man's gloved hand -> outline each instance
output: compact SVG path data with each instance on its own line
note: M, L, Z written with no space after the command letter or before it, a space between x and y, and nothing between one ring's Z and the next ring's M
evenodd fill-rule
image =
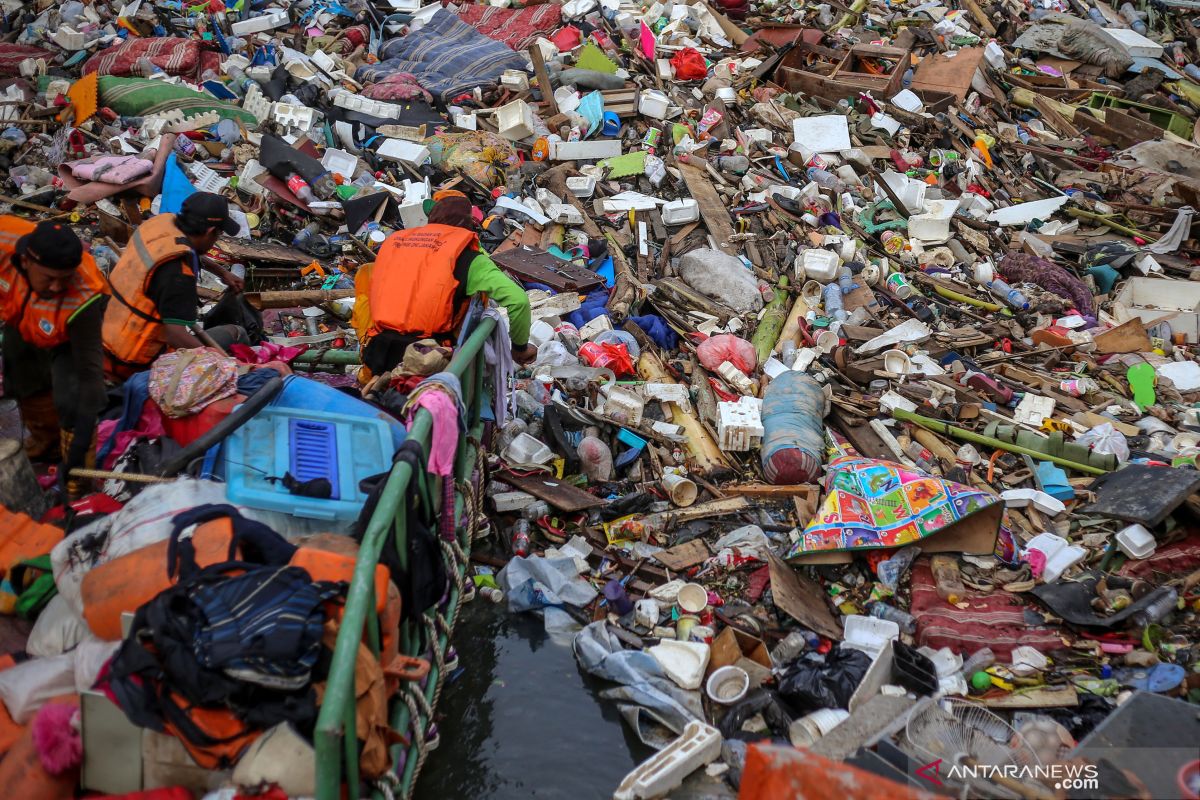
M526 365L532 362L537 357L537 348L530 344L519 348L514 346L512 350L512 355L515 361L521 365Z

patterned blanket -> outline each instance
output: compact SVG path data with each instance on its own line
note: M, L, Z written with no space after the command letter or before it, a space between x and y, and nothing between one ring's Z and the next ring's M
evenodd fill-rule
M524 50L540 35L544 35L558 28L561 22L561 6L552 3L517 9L508 9L485 5L470 5L459 11L459 18L490 38L505 43L515 50Z
M396 73L411 73L421 86L443 101L474 89L494 85L506 69L526 70L526 57L515 52L505 44L490 39L448 11L440 10L419 30L385 42L380 51L381 63L359 67L354 77L361 83L374 83Z
M174 110L180 110L186 119L208 111L213 111L223 118L255 124L257 120L253 115L234 105L216 99L207 93L196 91L186 87L143 78L122 78L106 76L99 79L100 98L102 104L124 116L146 116Z
M82 75L97 72L103 76L143 76L138 66L139 59L146 58L158 68L171 75L196 76L200 65L200 43L189 39L167 37L148 39L138 38L132 39L100 51L87 60L82 69Z
M14 77L20 75L20 64L27 58L44 59L51 64L56 57L55 53L33 46L9 43L2 43L0 47L0 77Z

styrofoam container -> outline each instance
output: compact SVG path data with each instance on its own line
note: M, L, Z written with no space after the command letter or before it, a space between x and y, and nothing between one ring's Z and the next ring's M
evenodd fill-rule
M718 730L700 721L694 720L688 723L680 736L634 769L625 777L614 792L613 800L646 800L665 796L680 785L689 774L717 758L721 753L722 737Z
M1148 529L1139 524L1132 524L1116 534L1117 547L1128 557L1135 559L1145 559L1154 553L1156 548L1156 539Z
M661 208L661 218L664 225L671 226L688 224L697 221L700 215L699 206L696 200L692 198L681 198L669 202Z
M580 175L566 178L566 184L567 188L576 198L586 198L591 197L595 190L597 183L595 176Z
M1087 551L1082 547L1069 544L1066 539L1051 533L1041 533L1030 540L1026 547L1026 551L1039 551L1045 558L1045 563L1040 577L1047 584L1056 582L1066 570L1086 557Z
M519 510L524 508L534 502L534 497L527 493L519 491L500 492L491 497L497 513L505 513Z
M534 122L532 109L524 100L515 100L496 109L496 120L499 135L513 141L518 141L532 136L534 132Z
M710 656L710 647L706 644L697 642L672 640L666 639L646 651L651 655L670 679L685 690L693 690L699 688Z
M358 163L357 157L345 151L335 148L327 148L321 159L322 165L332 173L340 174L347 179L353 179Z
M527 433L522 432L510 442L501 454L505 461L516 464L540 464L547 463L555 457L553 451L544 443Z
M664 92L657 90L647 90L640 93L639 100L639 113L657 119L665 119L670 105L669 97Z
M414 166L418 166L430 158L430 150L423 145L396 138L387 138L379 147L376 152L379 157L388 160L408 163Z
M705 685L706 694L715 702L724 705L731 705L740 701L747 693L750 681L748 673L743 669L734 665L727 665L716 670L710 675Z
M270 9L267 13L247 19L231 23L230 28L233 35L240 37L277 28L288 22L288 13L286 9Z
M860 650L868 654L873 659L877 657L887 642L898 638L900 633L899 625L892 621L864 615L850 615L844 619L844 638L841 646Z
M842 263L841 257L835 252L818 248L809 248L801 253L797 262L797 270L798 276L823 283L827 283L836 279Z

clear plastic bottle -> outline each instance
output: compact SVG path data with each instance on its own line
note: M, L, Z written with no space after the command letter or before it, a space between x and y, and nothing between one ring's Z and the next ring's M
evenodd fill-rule
M583 471L588 478L589 482L596 483L605 482L611 480L613 476L613 459L611 450L608 445L594 435L587 435L580 442L577 449Z
M838 322L845 322L848 316L844 308L842 301L842 294L840 286L836 283L830 283L825 286L823 292L823 301L825 313L827 316Z
M163 74L163 70L146 57L144 56L137 59L136 65L138 74L143 77L149 78L159 74Z
M807 649L816 647L819 642L819 637L816 637L817 641L815 645L809 640L816 635L806 631L793 631L780 641L770 653L772 663L777 667L782 667L794 661Z
M292 242L293 247L304 250L310 241L320 233L321 228L320 223L315 221L310 223L298 233L297 233Z
M514 439L522 433L526 432L528 427L526 422L519 418L514 418L507 421L499 431L497 445L497 452L503 452ZM504 490L509 491L511 487Z
M844 183L839 177L828 171L817 167L809 167L806 174L809 180L814 182L822 188L832 190L838 193L845 191L846 187Z
M965 596L966 588L962 582L957 558L951 555L937 554L932 556L931 566L939 597L951 604L959 602Z
M977 651L964 662L962 672L968 681L974 673L984 670L996 663L996 659L992 650L988 647L984 647Z
M315 203L317 199L308 183L299 175L299 174L292 172L287 179L287 185L290 191L298 198L307 204Z
M1029 302L1020 291L1015 289L999 278L993 278L987 285L990 291L996 296L1002 299L1012 307L1019 310L1029 310Z
M530 551L530 540L531 524L528 520L522 519L518 519L514 525L511 532L511 548L514 556L525 557L529 555Z
M916 632L916 619L910 614L880 601L872 601L867 607L870 616L890 621L897 623L903 633L912 634Z
M1135 626L1142 627L1160 621L1169 613L1177 608L1178 600L1177 590L1173 587L1169 587L1168 592L1158 599L1133 614L1131 618Z

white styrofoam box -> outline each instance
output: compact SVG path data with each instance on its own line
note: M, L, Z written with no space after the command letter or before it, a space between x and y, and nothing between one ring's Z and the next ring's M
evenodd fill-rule
M499 513L503 513L520 510L531 504L535 498L531 495L521 491L512 491L508 492L502 492L492 496L492 500L496 510Z
M887 170L880 176L899 198L909 212L918 212L924 208L926 192L929 186L923 182L915 180L893 170ZM886 196L883 189L879 188L877 193Z
M1128 28L1108 28L1101 29L1100 34L1105 37L1115 40L1133 57L1142 57L1152 59L1159 59L1165 51L1164 46Z
M75 51L83 49L86 44L86 38L84 33L77 31L70 26L65 24L58 27L51 38L58 46L68 51Z
M591 160L609 158L622 155L622 143L620 139L602 139L589 141L557 141L551 143L551 159L560 161L577 160Z
M753 390L753 385L748 376L729 361L724 361L718 366L717 373L728 383L735 389L743 394L750 394Z
M871 616L859 615L848 615L844 621L844 638L841 646L856 649L866 653L873 659L877 658L887 643L898 638L900 633L899 625L895 622Z
M506 88L518 92L524 91L530 88L529 80L529 76L521 70L507 69L500 75L500 84Z
M253 115L260 123L271 114L272 102L264 96L258 83L251 83L248 87L242 103L242 109Z
M764 433L761 416L762 399L742 396L737 402L718 401L718 445L723 450L734 452L747 451L758 446Z
M559 49L555 44L545 37L539 37L532 43L541 50L544 61L552 61L559 53Z
M1014 419L1018 422L1040 428L1044 418L1052 417L1056 402L1053 398L1036 395L1031 392L1027 392L1014 411Z
M604 414L613 419L618 419L618 414L622 423L635 426L640 424L643 415L644 405L643 399L634 392L615 386L608 390L608 394L604 404Z
M839 114L824 115L798 118L793 120L793 140L811 151L817 153L834 153L852 148L847 117Z
M532 108L524 100L515 100L496 109L496 121L499 135L514 142L531 137L534 132L534 120Z
M186 165L186 170L193 184L201 191L218 194L228 186L229 178L224 178L201 162L196 161Z
M924 109L924 104L920 97L908 89L903 89L892 97L890 101L892 104L905 111L912 113L921 113Z
M605 314L601 314L584 325L579 331L579 335L581 339L590 341L601 333L613 330L611 318Z
M926 212L910 216L907 230L909 237L932 243L942 242L950 237L950 223L959 205L959 200L932 200L926 203Z
M265 195L266 189L254 179L268 172L256 159L251 159L246 164L239 175L237 189L252 195Z
M771 355L762 365L763 374L769 378L773 379L790 370L784 363Z
M239 37L270 30L280 27L288 23L288 13L286 9L273 8L261 15L231 23L230 28L233 35Z
M665 119L670 105L670 99L664 92L657 90L643 90L639 96L639 112L643 115L658 119Z
M810 248L801 252L795 263L798 280L813 280L823 283L828 283L836 279L843 261L838 253L820 248Z
M349 180L353 180L359 160L353 155L336 148L327 148L321 160L323 166L332 173L338 174Z
M595 190L597 183L597 179L593 176L581 175L566 178L566 184L567 188L576 198L586 198L592 196Z
M614 793L614 800L640 800L664 796L682 783L689 774L717 758L721 753L722 737L718 730L702 722L694 720L689 722L680 736L641 764L626 776Z
M1135 559L1144 559L1153 554L1156 548L1156 540L1152 533L1141 524L1132 524L1117 533L1116 538L1118 549L1128 557Z
M381 158L393 161L409 163L414 166L420 165L430 158L430 150L423 145L399 139L388 138L377 148L377 155Z
M773 142L773 134L770 130L763 128L751 128L743 131L743 135L750 141L757 141L765 144L769 144Z
M1169 324L1173 332L1186 334L1189 343L1200 341L1200 282L1184 281L1160 278L1133 277L1124 282L1116 298L1129 312L1146 322L1160 318L1172 311L1180 312L1170 318Z
M684 384L672 383L647 383L642 385L642 393L646 398L664 402L674 402L683 409L690 408L690 395L688 387Z
M1040 551L1047 559L1040 578L1046 583L1054 583L1072 565L1080 561L1087 555L1087 551L1082 547L1075 545L1070 545L1067 540L1055 534L1049 533L1041 533L1031 539L1025 547L1026 552L1033 550Z
M554 94L554 98L560 113L568 113L578 108L581 103L581 98L578 92L571 87L567 86L562 86L555 90Z
M418 11L422 6L422 0L388 0L390 7L396 11L402 13L412 13Z
M301 105L276 102L272 104L271 118L286 127L296 127L303 131L310 130L315 120L315 113L314 109Z
M476 113L458 113L453 115L453 124L461 128L468 130L478 130L478 119Z
M551 204L547 209L547 214L553 221L568 225L581 225L585 222L582 212L573 205L564 203Z
M696 200L689 197L670 201L661 208L661 218L664 225L671 226L688 224L699 220L699 206Z
M400 119L405 110L403 106L367 98L357 94L353 94L347 91L335 93L333 100L335 106L385 119Z

